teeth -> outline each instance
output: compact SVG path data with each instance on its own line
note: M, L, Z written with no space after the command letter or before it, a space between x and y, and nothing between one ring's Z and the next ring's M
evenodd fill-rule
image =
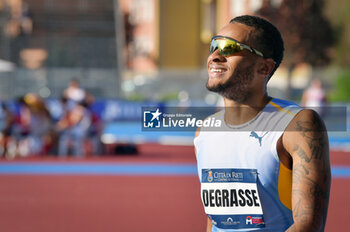
M217 72L220 73L225 71L223 69L219 69L211 68L210 71L213 72Z

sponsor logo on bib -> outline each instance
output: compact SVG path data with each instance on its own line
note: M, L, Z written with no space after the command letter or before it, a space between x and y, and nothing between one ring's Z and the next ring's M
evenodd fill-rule
M213 181L212 171L209 171L208 174L208 181L211 182Z

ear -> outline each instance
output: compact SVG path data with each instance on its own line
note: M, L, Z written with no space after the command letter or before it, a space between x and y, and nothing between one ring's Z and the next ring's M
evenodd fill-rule
M275 62L271 58L267 58L263 60L260 65L258 71L258 73L265 77L269 76L269 75L273 70L275 66Z

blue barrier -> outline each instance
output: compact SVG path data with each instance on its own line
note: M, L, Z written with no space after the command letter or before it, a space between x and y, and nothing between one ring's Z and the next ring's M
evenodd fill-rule
M192 140L194 135L194 131L173 131L151 132L142 131L142 107L154 107L159 108L161 112L166 112L167 108L167 104L162 102L145 101L143 102L134 102L118 99L97 99L90 107L93 113L105 123L105 127L102 133L101 140L105 143L125 142L136 143L146 143L151 142L169 144L192 144ZM347 130L340 133L329 133L331 147L337 147L350 149L350 124L348 119ZM62 104L59 99L46 99L46 104L54 120L58 120L61 116L63 112ZM15 101L7 101L6 104L10 111L17 115L19 114L19 104ZM0 127L1 127L3 116L2 108L0 108Z
M161 109L163 108L165 104L161 102L143 101L145 102L132 102L124 100L116 99L97 99L90 107L91 111L103 121L110 121L137 120L141 120L142 114L142 107L157 107ZM46 99L45 102L48 109L53 119L57 120L61 117L63 112L63 108L60 99ZM9 110L18 116L20 111L20 106L18 102L14 101L8 101L5 103ZM0 120L3 119L3 111L0 107Z

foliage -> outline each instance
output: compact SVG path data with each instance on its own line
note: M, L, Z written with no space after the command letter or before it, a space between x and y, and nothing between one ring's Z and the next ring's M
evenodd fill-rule
M334 91L330 93L329 97L331 101L336 102L349 102L350 100L350 71L349 69L344 71L336 78Z
M334 64L338 66L347 67L350 65L350 53L348 52L350 49L350 2L349 0L336 0L338 1L330 0L326 0L325 14L327 15L335 29L335 35L337 43L335 47L334 54Z
M331 61L332 49L335 43L334 30L328 20L323 13L324 9L324 0L282 0L281 5L272 5L270 0L265 0L263 6L258 13L272 22L281 32L284 42L285 50L283 63L286 67L288 71L288 79L286 93L286 98L290 99L292 95L291 80L291 75L294 69L298 64L305 63L309 64L314 67L319 66L327 66Z
M285 55L284 64L288 67L295 67L297 64L305 62L313 66L323 66L330 63L330 49L334 44L333 30L328 19L323 15L324 1L322 0L283 0L281 4L276 8L266 2L258 14L272 21L279 29L283 37L285 45Z

